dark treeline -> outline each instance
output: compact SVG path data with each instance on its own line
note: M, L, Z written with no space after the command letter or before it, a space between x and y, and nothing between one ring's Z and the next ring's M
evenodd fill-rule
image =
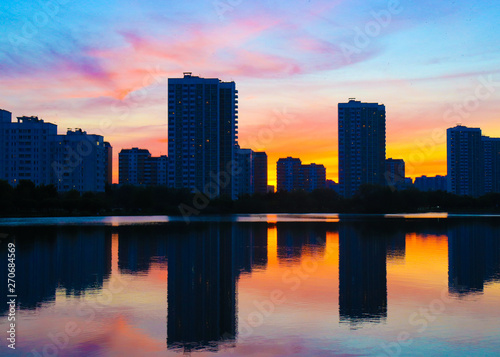
M329 189L317 190L310 193L302 191L269 193L265 195L246 195L235 201L222 197L211 200L200 194L196 195L186 190L178 190L160 186L107 186L104 193L87 193L81 194L76 191L58 193L54 186L36 186L30 181L22 181L14 188L5 181L0 181L0 216L49 216L72 215L122 215L133 214L140 215L157 214L180 215L183 211L191 215L203 214L258 213L403 213L437 211L478 213L493 212L500 212L500 194L490 194L477 198L456 195L441 191L423 192L413 189L395 191L388 187L364 185L355 197L348 199L343 198L334 191ZM182 212L178 206L183 206Z

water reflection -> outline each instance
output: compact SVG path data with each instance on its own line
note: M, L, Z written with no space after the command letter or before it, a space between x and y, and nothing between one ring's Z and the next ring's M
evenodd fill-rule
M162 345L171 353L197 351L216 352L228 347L235 349L242 340L238 326L245 316L238 315L242 305L239 294L239 284L246 281L254 290L246 290L252 293L267 284L280 289L285 271L295 271L306 259L315 262L317 271L308 272L308 279L319 283L299 285L302 290L312 287L311 291L299 291L297 297L285 283L281 288L300 301L289 311L316 308L310 304L311 298L325 293L323 286L338 288L338 311L335 299L336 291L325 300L338 313L338 317L324 316L345 331L371 326L375 328L389 324L394 305L388 295L388 287L393 286L388 272L392 268L403 269L414 254L407 253L425 240L427 236L448 238L448 291L459 298L475 293L483 293L487 285L500 280L500 224L490 219L474 219L460 220L448 218L432 220L350 220L338 222L195 222L187 226L180 221L157 225L105 227L84 226L52 227L8 227L6 233L16 237L17 257L17 285L18 303L21 310L43 310L46 304L55 304L57 293L68 298L84 299L87 292L98 292L114 274L145 279L155 270L168 276L159 285L166 304L161 316L166 331L162 333ZM6 244L1 244L0 261L2 273L6 275ZM414 265L416 269L427 266L425 252L419 252L423 258ZM331 245L337 245L338 238L338 261L329 254ZM131 299L147 298L147 286L140 296L130 293ZM283 331L289 328L285 320L276 319ZM402 294L419 293L420 286L413 286L411 293L401 289ZM429 262L446 268L446 255L440 262ZM327 276L320 270L333 265ZM6 286L2 283L0 293L7 296ZM262 302L270 296L266 293L258 297ZM6 314L6 304L2 304L1 313ZM420 283L429 277L419 275ZM441 286L446 290L446 278ZM282 310L275 306L278 316ZM253 327L256 332L261 326Z
M103 228L90 228L82 229L77 227L51 228L37 228L24 227L12 230L12 237L15 237L16 247L16 292L18 296L17 301L21 309L34 309L46 302L54 302L57 289L64 289L66 295L78 296L90 289L94 290L102 288L103 281L108 278L111 272L111 233ZM6 268L6 245L3 245L1 255L2 270ZM4 294L6 288L5 284L1 284ZM2 312L6 311L6 307L2 304Z
M319 256L324 255L326 240L327 228L333 226L323 223L310 223L306 224L300 223L286 223L280 222L276 224L277 230L278 260L282 263L287 263L300 262L305 247L309 247L312 250L308 253Z
M500 239L499 226L488 223L480 223L476 222L468 225L457 225L449 228L448 234L449 276L449 292L461 296L470 294L483 292L485 283L500 280Z
M354 327L361 324L365 321L377 321L387 317L387 248L386 237L380 232L370 227L347 224L341 226L339 230L339 306L340 322L348 322Z

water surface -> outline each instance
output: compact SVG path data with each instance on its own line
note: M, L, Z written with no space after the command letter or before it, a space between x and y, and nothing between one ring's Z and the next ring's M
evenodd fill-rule
M168 355L295 356L499 356L500 345L500 219L496 217L453 216L447 214L371 216L317 215L254 215L198 217L187 225L181 217L118 217L19 219L0 219L0 262L3 276L7 275L7 242L15 242L17 251L17 348L14 354L2 342L0 354L26 356L163 356ZM0 331L7 331L7 304L0 306ZM2 284L0 294L7 296L6 285Z

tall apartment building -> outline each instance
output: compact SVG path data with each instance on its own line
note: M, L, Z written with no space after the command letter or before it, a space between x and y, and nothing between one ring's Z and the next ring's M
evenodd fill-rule
M484 184L485 186L484 193L500 193L500 138L492 138L484 136L483 135L482 139L484 154L484 175L485 179Z
M10 112L0 109L0 147L2 148L0 156L0 179L5 180L15 187L20 180L30 180L36 185L55 185L59 191L77 190L81 192L89 191L98 192L104 191L106 171L105 166L105 151L103 137L98 135L90 135L80 129L73 131L69 130L66 135L57 135L57 125L45 122L37 117L18 117L16 122L12 122L12 116ZM109 164L112 165L112 158Z
M267 187L268 179L268 160L266 152L253 152L253 189L254 193L266 194L268 189Z
M291 191L303 188L302 187L302 181L303 181L301 168L302 164L300 159L296 158L288 157L286 158L280 158L277 163L277 191Z
M232 168L236 158L238 106L238 93L234 82L224 82L215 78L201 78L186 71L183 78L169 78L168 83L168 129L169 185L175 188L184 188L197 189L204 193L209 186L212 195L215 187L218 194L236 198L237 194L234 180L230 180L224 184L217 186L217 177L222 173L227 173L232 177Z
M46 123L37 117L18 117L16 122L12 122L12 116L10 112L4 110L0 110L0 178L7 181L15 187L20 180L29 180L33 182L37 185L48 185L54 182L54 172L52 168L53 160L51 153L53 140L57 135L57 126L50 123Z
M52 167L56 175L55 185L59 191L63 191L76 190L80 192L102 192L105 190L106 174L105 164L106 158L106 150L104 146L104 138L99 135L91 135L81 129L68 130L66 135L58 135L54 138L53 145L53 160Z
M146 149L133 148L131 149L122 149L119 155L119 184L140 185L145 185L147 180L146 169L146 164L151 156L150 152Z
M453 128L447 129L447 153L448 175L448 191L458 195L468 195L476 197L484 194L484 185L485 181L484 174L484 151L481 133L481 129L477 128L470 128L460 125Z
M303 180L302 187L305 191L311 192L316 189L322 189L326 188L326 169L324 165L320 165L313 163L306 165L301 165L302 177Z
M385 184L384 174L385 170L386 146L386 113L385 106L377 103L363 103L350 98L349 103L338 103L338 109L339 181L341 194L348 198L354 195L362 184Z

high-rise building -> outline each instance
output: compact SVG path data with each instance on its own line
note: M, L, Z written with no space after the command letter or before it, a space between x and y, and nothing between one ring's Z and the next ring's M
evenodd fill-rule
M253 189L254 193L265 194L267 193L268 173L268 165L267 154L264 152L253 152Z
M484 181L485 189L485 193L500 193L500 138L492 138L483 136L482 138L484 154L484 171L485 183Z
M215 78L200 78L186 71L183 78L169 78L168 83L168 129L169 185L175 188L184 188L197 189L202 192L210 191L211 195L215 193L235 198L237 194L232 172L236 157L237 133L238 94L234 82L224 82ZM224 173L229 174L231 180L223 181L217 179Z
M147 184L146 163L151 157L150 152L146 149L133 148L131 149L122 149L119 155L119 184L142 185Z
M105 156L104 162L105 170L105 183L111 185L112 183L112 172L113 160L112 147L110 143L108 142L104 142Z
M302 183L303 181L301 168L302 164L300 159L296 158L289 157L285 158L280 158L277 163L277 191L291 191L301 189L303 188Z
M53 161L51 153L51 146L53 141L57 134L57 126L50 123L46 123L37 117L18 117L16 122L11 122L11 113L1 109L0 134L1 159L0 162L0 178L7 181L15 187L20 180L29 180L38 185L48 185L53 183L55 175L52 167Z
M313 164L301 165L302 177L303 181L302 186L305 191L311 192L317 189L322 189L326 188L326 169L323 165L312 163Z
M52 166L56 174L56 186L59 191L63 191L76 190L80 192L103 192L105 189L105 181L106 177L105 162L106 150L104 146L104 138L99 135L91 135L81 129L68 130L66 135L57 135L53 143L53 161Z
M374 184L385 185L385 180L384 176L386 152L386 115L385 106L377 103L363 103L350 98L349 103L338 103L339 163L339 181L341 194L347 197L354 195L362 184Z
M484 151L481 133L481 129L477 128L470 128L461 125L447 129L447 153L448 175L448 191L458 195L468 195L478 197L484 193Z
M404 183L405 179L405 164L404 160L400 159L396 159L388 158L385 162L385 170L384 177L386 185L393 186Z

